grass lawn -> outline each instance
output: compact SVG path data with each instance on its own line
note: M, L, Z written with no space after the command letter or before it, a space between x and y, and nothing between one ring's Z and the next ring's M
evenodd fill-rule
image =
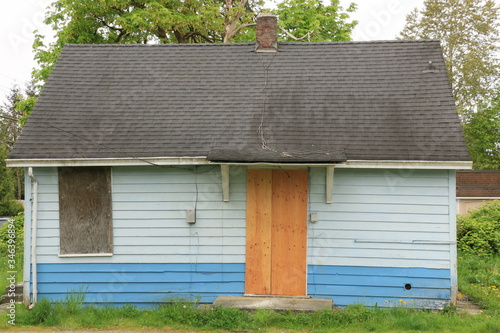
M459 255L458 260L458 276L459 290L470 299L474 303L484 308L486 312L493 314L500 315L500 255L489 257L481 257L470 255Z
M471 255L459 255L459 284L461 292L468 295L470 299L483 307L484 311L481 315L473 316L457 312L453 306L441 311L415 310L404 307L389 309L369 309L359 305L350 306L342 310L331 311L327 310L311 313L276 312L269 310L261 310L249 312L225 308L216 308L209 310L198 309L194 304L179 302L164 305L156 309L142 310L132 306L126 306L119 308L105 307L81 306L82 297L77 294L72 295L65 302L53 303L43 300L30 312L22 306L16 308L16 326L9 325L7 315L0 316L0 330L8 329L15 331L37 330L106 329L162 329L208 331L289 332L410 332L500 332L500 293L498 289L500 282L499 270L500 264L500 256L489 258L482 258Z
M30 313L22 307L17 308L16 319L16 327L9 328L21 330L56 329L61 330L84 329L143 329L206 330L266 332L286 331L329 332L491 332L500 332L500 316L491 314L473 316L457 313L452 310L436 312L402 308L386 309L369 309L359 305L349 306L342 310L326 310L310 313L277 312L269 310L260 310L249 312L226 308L216 308L209 310L201 310L189 304L179 302L151 310L140 310L131 306L116 308L89 307L83 308L69 304L53 304L42 300ZM3 320L0 329L8 328Z
M22 226L24 219L22 218L14 224L11 219L0 227L0 295L3 295L6 287L10 284L9 278L15 273L17 282L22 281L23 275L23 243L22 239L23 237ZM10 238L9 230L11 230L14 238Z

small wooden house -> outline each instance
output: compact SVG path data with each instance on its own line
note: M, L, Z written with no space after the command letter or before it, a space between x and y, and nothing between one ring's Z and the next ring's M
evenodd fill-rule
M66 45L7 164L26 168L25 302L36 302L39 298L62 299L71 292L85 290L85 303L153 305L179 298L211 303L219 296L268 295L306 296L332 299L338 307L356 303L391 307L405 301L407 306L440 308L454 300L457 291L455 221L455 170L471 167L438 40L323 43L276 43L276 17L263 15L257 19L257 44L135 45Z

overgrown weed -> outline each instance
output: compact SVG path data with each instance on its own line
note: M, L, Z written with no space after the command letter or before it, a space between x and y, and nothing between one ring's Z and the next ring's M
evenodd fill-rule
M437 312L400 307L386 309L369 308L359 305L352 305L343 309L327 310L305 313L267 310L245 311L229 308L217 307L206 309L199 309L195 303L177 301L152 309L140 309L133 305L127 305L120 307L85 305L71 298L72 305L65 302L53 302L43 299L30 311L21 306L17 307L17 326L31 330L47 328L56 329L160 329L234 331L257 332L288 331L333 332L499 332L500 316L486 314L475 317L450 310ZM7 327L0 320L0 330Z
M480 257L470 254L459 254L458 263L458 281L460 291L468 297L472 301L485 309L486 312L500 315L500 255L487 257Z

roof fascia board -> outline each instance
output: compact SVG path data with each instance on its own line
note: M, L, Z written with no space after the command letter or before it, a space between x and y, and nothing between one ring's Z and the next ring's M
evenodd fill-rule
M6 162L8 167L68 167L91 166L133 166L156 165L162 166L171 165L198 165L211 164L205 157L177 157L175 158L115 158L77 159L7 159Z
M295 163L291 164L285 163L238 163L210 162L204 157L179 157L173 158L108 158L84 159L7 159L7 166L12 167L56 167L99 166L132 166L155 165L161 166L174 165L222 165L249 166L259 168L279 167L292 168L319 167L333 166L336 168L357 168L392 169L446 169L467 170L472 169L472 162L468 161L392 161L350 160L346 162L334 164L322 163Z
M453 170L472 169L472 161L394 161L388 160L384 161L356 160L350 160L346 162L335 166L341 168L364 168L387 169L444 169Z
M329 164L327 163L295 163L291 164L285 163L228 163L218 162L212 164L221 164L247 166L251 166L257 168L267 168L271 167L284 168L295 168L318 167L325 167L332 166L336 168L340 168L391 169L423 169L464 170L472 169L472 161L389 161L391 160L383 161L361 160L350 160L345 162Z

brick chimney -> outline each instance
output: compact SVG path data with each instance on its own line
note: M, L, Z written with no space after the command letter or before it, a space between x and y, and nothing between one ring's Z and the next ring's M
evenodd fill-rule
M277 17L270 13L262 13L257 16L256 25L256 45L255 52L277 52L278 45L277 40Z

